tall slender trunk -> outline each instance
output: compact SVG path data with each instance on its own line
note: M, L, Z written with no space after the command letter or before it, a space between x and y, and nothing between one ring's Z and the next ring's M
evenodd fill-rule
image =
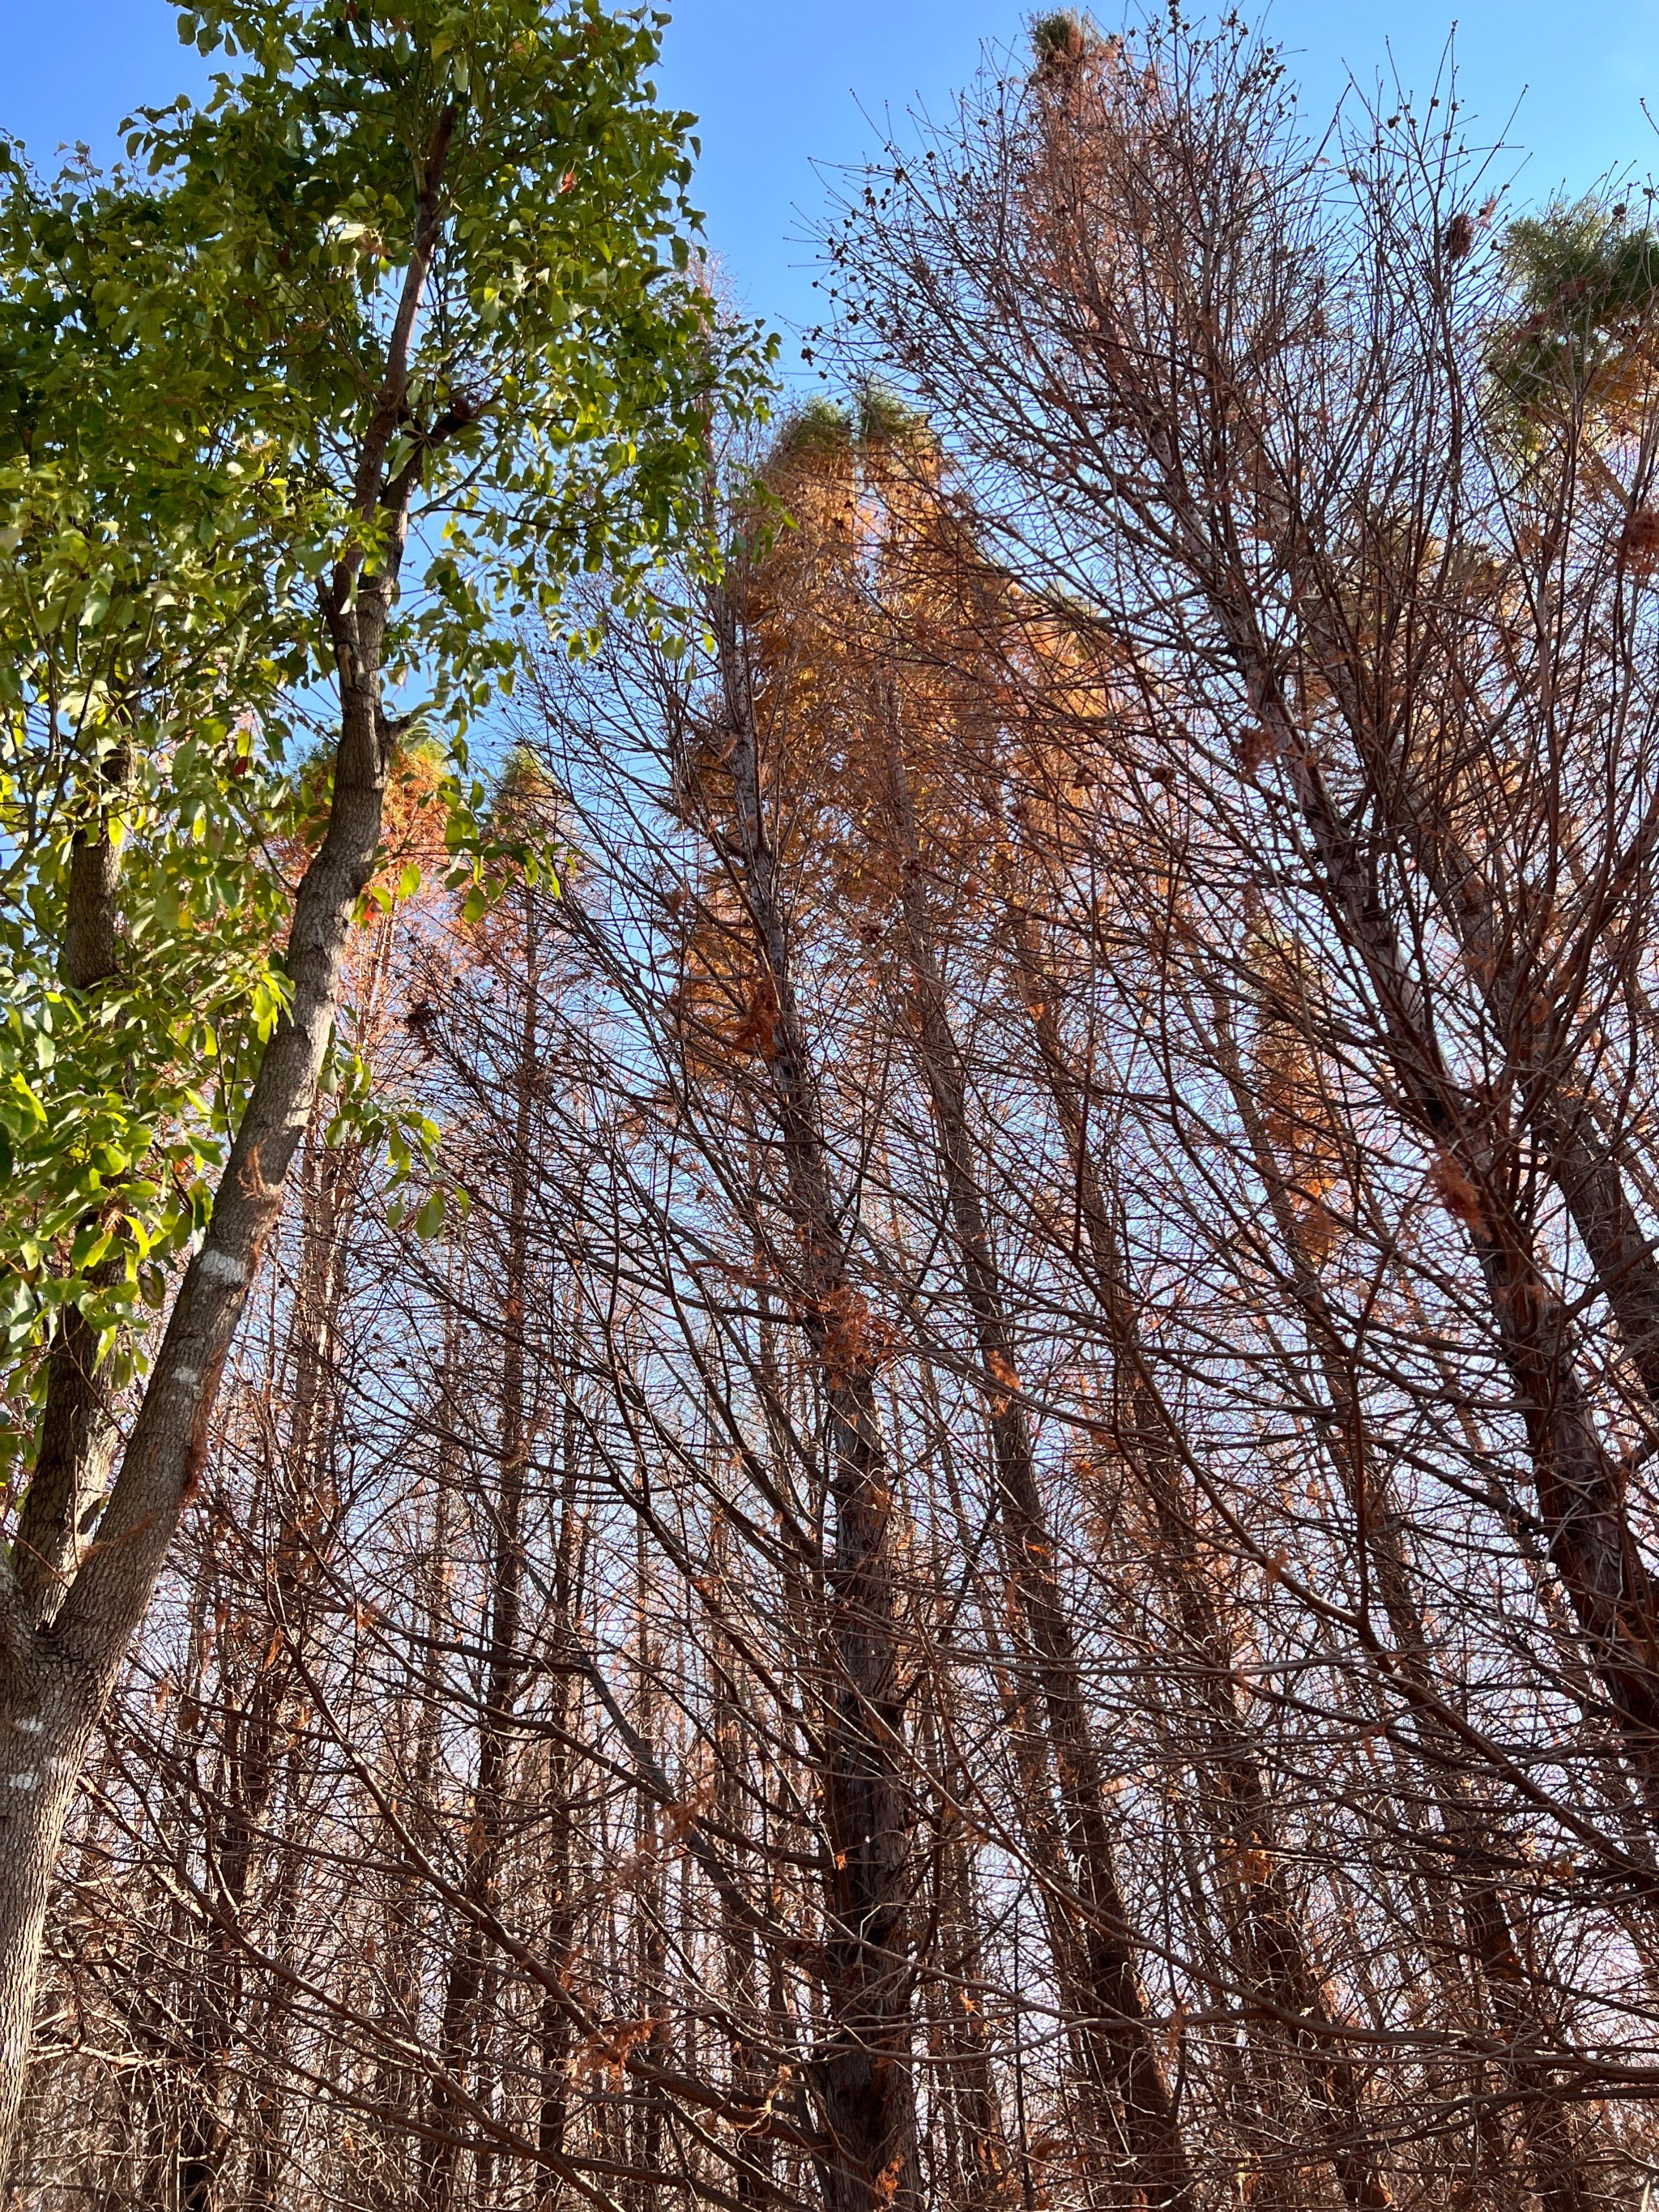
M635 1795L635 1854L638 1873L634 1885L631 1974L634 2017L649 2023L645 2042L646 2055L654 2065L666 2066L670 2057L666 1977L666 1907L658 1802L646 1790ZM659 1647L652 1620L644 1521L635 1522L635 1582L637 1615L638 1689L636 1729L659 1768L662 1765L657 1711L656 1681ZM660 2092L653 2082L637 2081L629 2085L629 2161L639 2177L629 2185L635 2212L651 2212L657 2185L652 2179L660 2169L663 2140L663 2105Z
M1516 1132L1502 1125L1497 1085L1468 1091L1448 1067L1421 981L1388 908L1373 831L1363 847L1337 800L1291 689L1294 654L1273 637L1240 545L1250 536L1270 546L1286 578L1307 665L1332 690L1368 769L1389 758L1365 698L1350 624L1314 533L1271 485L1271 470L1252 467L1241 495L1240 459L1259 463L1272 444L1249 412L1250 374L1242 378L1213 315L1194 318L1183 375L1199 405L1198 435L1174 408L1159 370L1089 252L1097 229L1079 107L1048 97L1042 107L1055 281L1068 292L1097 375L1109 382L1124 429L1133 431L1139 466L1111 484L1106 504L1114 526L1121 520L1115 502L1146 515L1208 616L1290 793L1301 864L1328 919L1366 975L1395 1092L1415 1133L1455 1166L1478 1197L1466 1224L1495 1336L1516 1393L1550 1553L1652 1824L1659 1824L1659 1583L1644 1560L1626 1510L1624 1469L1599 1437L1570 1314L1509 1191ZM1561 1162L1562 1179L1600 1244L1605 1289L1626 1300L1620 1324L1633 1351L1649 1342L1648 1279L1633 1260L1627 1212L1598 1203L1588 1163ZM1629 866L1650 853L1659 820L1650 809ZM1240 495L1260 508L1237 514Z
M1264 646L1243 580L1230 569L1218 572L1186 498L1182 522L1218 621L1289 777L1314 877L1332 921L1369 974L1390 1070L1410 1118L1423 1138L1453 1163L1474 1194L1464 1216L1498 1344L1516 1391L1551 1554L1652 1821L1659 1825L1659 1586L1643 1558L1626 1513L1624 1470L1602 1443L1582 1378L1581 1355L1567 1309L1538 1255L1531 1231L1508 1201L1504 1164L1516 1136L1498 1125L1492 1099L1467 1094L1448 1068L1425 996L1377 890L1376 871L1364 865L1340 818L1320 763L1291 709L1273 655ZM1604 1244L1610 1295L1636 1279ZM1645 1324L1632 1316L1629 1325L1639 1343Z
M753 1923L737 1910L737 1897L723 1893L720 1899L721 2003L726 2023L732 2093L748 2109L761 2106L774 2087L763 2054L761 1959ZM711 1656L713 1682L711 1729L714 1762L714 1816L724 1838L733 1838L747 1834L751 1826L744 1788L759 1783L746 1772L759 1739L744 1726L743 1661L734 1639L720 1634ZM771 2202L775 2160L770 2141L758 2134L747 2142L733 2186L738 2203L747 2209ZM713 1533L709 1572L723 1589L732 1572L727 1517L720 1514ZM751 1852L734 1842L726 1844L733 1886L750 1880Z
M1564 1199L1655 1418L1659 1419L1659 1249L1643 1228L1627 1186L1628 1159L1604 1129L1593 1086L1577 1073L1575 1027L1557 1007L1560 979L1543 954L1540 932L1549 906L1540 903L1534 913L1505 912L1489 866L1459 836L1449 793L1425 792L1407 744L1394 744L1356 684L1352 657L1334 628L1327 586L1310 575L1298 599L1305 634L1352 735L1368 781L1463 955L1464 972L1496 1028L1505 1059L1514 1067L1542 1168ZM1605 940L1625 927L1628 905L1650 878L1659 811L1650 805L1622 850L1604 850L1579 896ZM1659 1635L1659 1620L1649 1620L1649 1641ZM1311 548L1300 565L1311 572Z
M1453 1847L1451 1877L1469 1954L1478 1963L1510 2060L1510 2089L1525 2138L1533 2185L1549 2212L1581 2212L1586 2185L1578 2129L1546 2061L1526 2056L1549 2041L1549 2010L1525 1966L1501 1892L1486 1872L1501 1856L1462 1773L1462 1751L1423 1705L1413 1707L1443 1832ZM1330 1431L1340 1470L1403 1673L1437 1696L1441 1692L1400 1533L1398 1512L1377 1471L1340 1441L1362 1433L1351 1379L1336 1352L1338 1336L1280 1168L1233 1049L1223 1008L1217 1014L1218 1060L1238 1108L1316 1349L1327 1393L1340 1418ZM1086 1141L1088 1088L1070 1057L1054 1012L1059 993L1042 969L1025 915L1011 901L1007 913L1016 981L1067 1148L1092 1273L1090 1284L1118 1353L1139 1356L1117 1243ZM1310 1967L1295 1955L1300 1942L1293 1923L1270 1892L1250 1901L1252 1917L1268 1917L1252 1936L1265 1963L1281 1977L1275 2008L1295 2014L1294 1990L1305 1984L1315 1995L1304 2014L1314 2035L1305 2061L1310 2099L1328 2121L1335 2165L1348 2199L1387 2184L1374 2167L1366 2174L1357 2079ZM1180 1552L1194 1546L1196 1532L1164 1440L1164 1423L1141 1386L1125 1440L1144 1476ZM1266 1809L1265 1790L1235 1705L1230 1664L1224 1678L1212 1668L1212 1714L1237 1810L1249 1818ZM1182 1601L1200 1645L1226 1644L1198 1576L1181 1577Z
M1018 1354L981 1196L962 1059L951 1030L925 890L917 825L891 711L882 715L889 808L899 853L905 950L915 1007L915 1046L932 1104L939 1164L973 1324L993 1443L995 1500L1005 1572L1018 1607L1024 1641L1019 1663L1034 1686L1059 1801L1060 1826L1077 1905L1073 1951L1081 1978L1081 2030L1096 2096L1117 2109L1130 2178L1149 2205L1187 2208L1194 2202L1192 2177L1135 1962L1132 1929L1118 1879L1106 1784L1088 1711L1085 1679L1054 1569L1056 1544L1036 1474L1032 1438L1016 1363Z
M781 1139L787 1204L798 1243L799 1321L820 1379L834 1543L826 1573L830 1602L822 1727L827 2032L815 2069L827 2138L820 2171L826 2212L916 2212L921 2200L912 2067L908 1913L915 1869L894 1554L894 1497L878 1410L876 1344L863 1298L851 1277L813 1076L795 991L788 917L767 819L760 738L745 651L731 592L719 592L712 607L729 739L735 838L720 840L730 854L750 921L759 979L770 1017L763 1057Z
M435 1431L430 1518L417 1562L415 1655L403 1694L413 1709L410 1762L403 1779L404 1826L432 1849L439 1817L433 1798L439 1771L442 1709L441 1655L449 1645L450 1516L460 1458L458 1419L459 1330L452 1311L446 1318L433 1424ZM411 2128L422 2094L416 2067L407 2056L418 2044L424 1969L421 1877L394 1823L387 1823L388 1858L393 1862L386 1912L389 2021L396 2043L376 2060L376 2101L381 2109L380 2154L368 2196L372 2212L403 2212L415 2197L415 2179L423 2149L410 2156Z
M412 338L443 222L443 180L457 109L445 108L426 155L407 269L369 427L356 457L353 498L380 541L380 567L366 575L360 551L338 563L320 597L338 675L340 715L327 831L297 890L286 958L290 1001L265 1046L203 1243L185 1269L94 1547L56 1607L42 1606L28 1567L0 1570L0 2173L9 2165L27 2056L52 1877L79 1773L209 1447L218 1386L264 1247L277 1218L291 1162L306 1131L341 992L343 950L357 902L370 880L380 837L390 739L380 700L385 641L423 454L419 447L394 475L387 466L407 405Z
M293 2013L283 1991L273 1991L258 2044L258 2059L266 2080L258 2094L249 2132L246 2177L241 2212L278 2212L287 2197L288 2148L284 2124L290 2094L285 2069L285 2053L292 2034ZM291 1836L283 1838L272 1917L272 1950L278 1958L287 1955L293 1941L303 1854L298 1839ZM296 1796L301 1755L297 1744L289 1752L290 1789Z
M1213 1597L1194 1516L1159 1415L1145 1388L1131 1389L1122 1436L1154 1510L1159 1539L1155 1568L1170 1589L1181 1632L1175 1665L1192 1690L1198 1716L1198 1765L1207 1802L1227 1851L1221 1907L1235 1935L1235 1948L1256 2040L1288 2049L1297 2067L1322 2150L1354 2212L1379 2212L1395 2202L1365 2106L1363 2071L1353 2062L1303 1938L1295 1903L1285 1888L1283 1849L1268 1781L1236 1689L1236 1652ZM1283 2115L1294 2137L1294 2112Z
M933 1917L939 1931L934 1970L929 1978L930 2051L934 2072L933 2107L941 2133L949 2203L961 2212L997 2212L1007 2204L1015 2166L995 2078L992 2040L986 2018L982 1939L984 1905L960 1809L969 1800L969 1783L936 1720L936 1702L930 1702L921 1715L919 1752L926 1771L937 1776L939 1817L933 1855ZM946 1705L951 1688L948 1645L940 1644L946 1662L939 1667L934 1692L938 1708Z
M502 1316L503 1340L499 1421L499 1485L494 1502L489 1548L489 1632L483 1705L477 1726L477 1768L461 1885L464 1899L477 1911L458 1928L445 1987L439 2042L445 2073L462 2085L478 2062L485 2030L482 2003L486 1981L487 1945L482 1919L495 1902L514 1741L513 1714L522 1671L520 1641L528 1431L526 1401L526 1306L532 1178L531 1141L538 1054L539 987L536 926L529 891L526 891L520 1025L510 1147ZM430 2212L448 2212L454 2200L463 2115L447 2081L433 2085L420 2203Z
M575 1729L580 1709L579 1668L575 1660L586 1583L585 1528L578 1506L579 1451L575 1301L572 1298L570 1340L565 1361L565 1409L561 1443L561 1480L554 1544L552 1686L548 1726L547 1809L549 1831L544 1877L545 1886L544 1947L547 1961L562 1985L571 1978L575 1963L577 1919L575 1827L573 1802L576 1772ZM543 1995L538 2040L539 2090L537 2130L538 2147L547 2160L539 2185L538 2212L551 2212L561 2188L550 2162L563 2154L569 2119L571 2027L568 2011L550 1990Z
M1588 2188L1578 2128L1545 2061L1528 2054L1550 2040L1551 2014L1524 1963L1502 1891L1482 1870L1499 1862L1498 1841L1468 1784L1462 1748L1434 1710L1449 1692L1435 1664L1391 1484L1361 1447L1362 1418L1350 1369L1339 1355L1340 1336L1288 1183L1239 1060L1225 1005L1218 1003L1214 1018L1218 1062L1234 1100L1282 1248L1290 1261L1297 1304L1308 1325L1326 1395L1335 1416L1327 1442L1362 1542L1401 1674L1431 1694L1412 1706L1442 1830L1452 1849L1452 1876L1470 1954L1479 1964L1496 2024L1510 2056L1507 2068L1536 2191L1549 2212L1579 2212Z
M211 1923L190 2029L194 2074L179 2142L179 2212L218 2212L222 2165L232 2147L222 2098L242 2009L243 1957L236 1935L266 1838L265 1826L283 1756L287 1716L295 1682L295 1646L307 1640L307 1603L324 1559L325 1529L331 1510L327 1451L334 1340L345 1289L344 1257L353 1208L345 1190L346 1156L325 1146L313 1123L302 1174L301 1251L289 1358L292 1387L284 1467L267 1469L266 1489L283 1499L270 1591L276 1619L269 1625L257 1613L252 1622L255 1670L251 1686L229 1714L225 1748L226 1802L209 1877L222 1921Z

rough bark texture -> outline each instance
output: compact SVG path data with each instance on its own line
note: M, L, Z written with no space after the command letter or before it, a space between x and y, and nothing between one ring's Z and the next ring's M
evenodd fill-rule
M893 1543L894 1501L878 1412L876 1346L868 1314L850 1274L793 977L787 918L766 817L759 733L742 639L730 597L721 595L714 623L721 659L735 819L734 860L771 1009L764 1058L781 1139L788 1201L798 1240L801 1322L821 1376L825 1419L823 1441L835 1534L828 1572L830 1613L827 1638L823 1795L827 1832L825 1978L830 2023L817 2070L827 2138L821 2167L826 2212L911 2212L921 2202L912 2069L908 1919L914 1869Z
M219 1381L264 1245L277 1218L289 1170L307 1128L340 994L343 953L355 909L371 877L380 833L388 743L381 699L382 653L422 453L388 481L386 460L405 410L413 332L442 223L444 172L456 111L445 110L429 149L405 278L374 412L358 453L353 490L360 514L380 517L385 548L378 570L365 575L360 554L339 564L322 593L322 611L338 673L339 723L329 823L297 890L286 958L292 1001L268 1041L216 1199L210 1225L181 1283L94 1544L50 1622L40 1623L10 1569L0 1586L0 2172L9 2162L21 2100L49 1888L76 1778L207 1449ZM90 960L102 938L90 925L85 932Z

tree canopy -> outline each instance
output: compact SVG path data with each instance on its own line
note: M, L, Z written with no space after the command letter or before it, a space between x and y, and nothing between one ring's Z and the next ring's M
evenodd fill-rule
M445 795L465 845L467 726L513 680L514 621L532 610L555 619L565 574L604 565L623 594L660 547L700 528L691 483L714 394L759 391L760 349L722 334L696 273L686 118L662 114L647 91L659 22L505 2L487 6L231 6L185 15L180 34L230 62L210 101L136 118L124 172L40 181L13 151L0 178L0 620L5 624L4 1182L4 1316L12 1359L27 1359L65 1303L82 1306L104 1336L161 1297L160 1266L205 1218L213 1172L283 997L282 935L303 830L299 796L334 657L316 594L337 565L370 574L390 558L380 484L415 477L416 563L384 645L404 723L445 733L457 771ZM101 846L118 874L114 933L83 956L76 945L75 854ZM446 143L439 244L428 295L400 328L425 164ZM400 345L408 371L388 408L383 362Z

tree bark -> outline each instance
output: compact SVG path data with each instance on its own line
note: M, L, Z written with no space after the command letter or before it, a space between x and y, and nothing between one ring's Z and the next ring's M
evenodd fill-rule
M483 1708L477 1727L477 1769L460 1888L472 1911L457 1932L446 1984L439 2041L445 2074L464 2085L478 2058L485 2032L481 2001L485 1988L487 1954L484 1920L495 1906L514 1736L513 1716L521 1675L520 1627L524 1560L524 1524L529 1439L526 1404L526 1301L529 1267L532 1120L538 1060L538 963L533 912L526 911L521 954L519 1055L514 1076L514 1120L508 1139L507 1248L504 1256L498 1493L493 1502L489 1574L489 1626ZM447 2212L454 2199L462 2116L452 2093L441 2079L431 2095L421 2202L430 2212ZM487 2193L487 2174L480 2175L480 2195Z
M218 1386L262 1252L280 1211L289 1168L307 1127L341 991L343 957L356 908L371 878L380 839L389 740L381 704L382 654L422 450L388 478L386 459L405 410L415 325L443 223L443 176L457 111L445 109L428 152L405 279L372 421L356 459L354 503L366 523L379 514L385 547L380 567L366 575L361 551L337 564L320 599L337 672L340 713L328 826L297 890L286 959L291 1000L265 1046L203 1243L185 1270L94 1544L51 1622L41 1625L9 1565L0 1576L0 2173L9 2164L15 2136L50 1885L77 1777L208 1449Z
M74 1575L86 1515L105 1486L118 1437L106 1402L106 1370L98 1362L96 1333L78 1307L69 1307L57 1322L47 1358L47 1389L33 1472L25 1496L11 1556L19 1600L39 1626L52 1619ZM64 981L77 994L89 994L118 974L119 856L104 821L76 833L71 853L61 968ZM127 761L119 753L106 772L110 783L125 781ZM115 1279L107 1262L91 1279L102 1287Z
M1102 2134L1109 2142L1121 2128L1129 2182L1151 2207L1188 2208L1194 2202L1192 2177L1135 1963L1131 1925L1117 1876L1105 1781L1089 1714L1076 1641L1054 1573L1055 1540L1039 1485L1012 1331L980 1191L962 1059L951 1030L923 884L918 832L897 732L883 715L888 804L898 851L905 950L916 1010L915 1046L932 1105L939 1165L974 1328L993 1445L1003 1565L1024 1632L1021 1666L1030 1676L1041 1707L1076 1908L1073 1945L1084 1984L1076 1994L1095 2098L1117 2112Z
M781 1138L787 1204L799 1247L798 1310L822 1384L828 1483L836 1536L826 1573L830 1596L822 1784L826 1832L824 1973L829 2028L816 2068L826 2138L821 2168L825 2212L919 2212L921 2197L912 2067L908 1910L915 1871L894 1557L894 1498L877 1402L878 1357L870 1317L850 1272L794 983L787 908L766 817L761 742L745 648L731 592L720 592L711 610L722 684L736 835L723 837L747 911L770 1027L762 1051Z

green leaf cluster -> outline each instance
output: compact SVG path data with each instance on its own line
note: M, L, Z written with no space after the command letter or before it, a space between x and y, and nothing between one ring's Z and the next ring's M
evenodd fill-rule
M1503 238L1503 267L1510 294L1509 313L1491 342L1490 360L1498 395L1534 434L1546 424L1580 421L1617 433L1651 389L1659 333L1659 239L1651 228L1630 221L1628 205L1588 198L1512 222Z
M515 628L532 615L556 623L568 576L602 569L623 595L642 589L667 546L708 560L699 491L711 415L764 411L771 347L721 322L697 273L688 118L660 110L649 80L665 17L610 12L593 0L213 0L179 16L180 37L229 63L206 105L142 112L129 126L125 167L42 181L12 148L0 156L0 1329L23 1366L65 1302L88 1310L110 1344L160 1297L165 1264L205 1218L212 1177L285 994L280 948L306 842L301 763L332 726L334 670L318 595L329 580L398 568L386 678L455 748L453 858L480 885L513 856L468 799L465 731L514 679ZM76 854L118 849L118 948L108 975L76 988L63 969ZM434 148L445 146L439 242L413 326L398 321ZM415 486L408 550L386 539L385 485L402 476ZM386 422L388 362L406 340L409 370Z

